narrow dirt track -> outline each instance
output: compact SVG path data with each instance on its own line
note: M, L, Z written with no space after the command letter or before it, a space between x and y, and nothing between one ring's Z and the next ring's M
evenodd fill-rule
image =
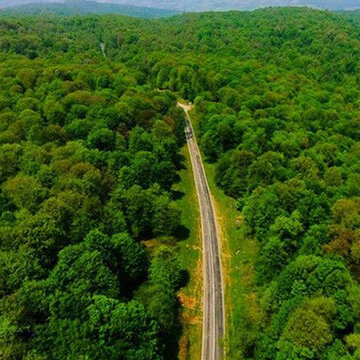
M202 360L218 360L222 358L224 352L219 341L223 338L225 329L224 312L224 300L221 263L220 244L214 208L201 156L194 132L188 112L192 106L179 103L178 105L186 112L186 125L185 129L187 142L189 150L198 197L201 216L203 256L204 287L203 300L203 323L202 346Z

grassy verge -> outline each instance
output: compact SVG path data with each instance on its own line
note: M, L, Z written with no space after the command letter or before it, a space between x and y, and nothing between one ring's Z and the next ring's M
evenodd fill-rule
M180 171L180 175L181 181L175 185L173 190L177 192L179 196L175 204L182 214L182 223L184 227L184 237L178 242L180 260L184 269L188 270L189 276L189 281L186 287L181 289L179 296L182 306L181 320L183 327L183 332L180 340L179 349L179 360L196 360L201 358L202 322L202 307L201 303L202 295L202 272L200 219L198 203L188 150L186 146L182 149L182 153L185 159L184 163L185 169Z
M254 290L254 264L258 249L258 244L256 240L246 236L244 220L240 212L237 210L235 200L227 196L215 183L215 164L210 164L205 162L204 164L210 188L216 209L221 240L222 262L225 285L226 327L227 336L224 340L224 345L226 349L227 359L239 360L243 359L242 352L253 344L253 338L256 334L256 329L260 319L260 313L256 294ZM196 116L193 111L192 116L192 121L196 132L197 127Z
M256 295L253 285L254 275L254 262L257 252L257 241L246 236L244 222L240 213L236 208L235 201L224 194L224 192L217 187L214 180L215 176L215 166L212 164L205 164L205 168L216 209L219 226L222 248L222 261L225 286L225 295L226 317L227 337L225 340L226 351L228 359L241 360L241 354L240 350L245 346L244 341L251 343L251 337L259 320L259 312Z

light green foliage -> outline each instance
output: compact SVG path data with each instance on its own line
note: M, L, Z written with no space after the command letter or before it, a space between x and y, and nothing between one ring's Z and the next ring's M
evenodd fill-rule
M18 208L24 208L30 211L36 210L41 201L45 195L44 193L45 191L39 183L33 177L19 174L15 177L11 179L4 184L4 192L14 203Z
M143 288L140 291L138 295L146 305L150 314L160 323L166 336L174 336L176 328L176 318L178 314L178 301L172 295L172 291L179 289L183 281L183 275L178 258L172 249L164 246L161 246L155 253L150 266L149 273L149 287Z
M325 348L324 347L332 341L332 336L328 325L322 317L317 315L313 311L300 309L295 311L290 318L280 341L289 341L297 346L306 348L313 352L317 353Z

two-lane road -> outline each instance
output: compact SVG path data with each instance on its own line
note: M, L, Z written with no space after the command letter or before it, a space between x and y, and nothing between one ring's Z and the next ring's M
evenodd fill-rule
M197 192L201 216L202 236L203 258L204 282L203 307L203 324L202 347L202 360L218 360L222 358L224 352L219 341L223 338L225 329L224 312L224 300L220 248L220 244L214 208L201 156L194 132L188 112L191 108L191 105L177 104L186 112L186 125L185 130Z

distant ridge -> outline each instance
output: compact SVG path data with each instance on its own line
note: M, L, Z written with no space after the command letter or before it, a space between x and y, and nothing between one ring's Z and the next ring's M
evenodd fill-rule
M257 8L283 6L306 6L319 9L338 10L351 10L360 9L360 0L180 0L96 0L92 1L82 0L0 0L0 8L6 8L13 14L17 14L24 11L28 14L41 13L45 6L47 12L66 14L85 14L94 13L105 14L112 13L142 17L163 17L175 14L179 12L186 12L215 10L252 10ZM87 8L81 4L87 4Z
M98 0L102 2L111 2L125 4L147 5L158 8L171 9L175 9L181 11L195 11L218 10L250 10L263 7L284 6L307 6L320 9L339 10L352 10L360 8L360 0L180 0L182 1L174 0Z
M0 15L11 15L15 16L28 15L38 15L43 14L56 15L60 15L64 16L69 15L102 14L118 14L126 16L145 18L158 18L170 16L179 13L177 10L161 9L143 6L127 5L108 3L103 3L85 0L72 0L55 2L33 1L32 3L19 5L2 7L0 10Z

